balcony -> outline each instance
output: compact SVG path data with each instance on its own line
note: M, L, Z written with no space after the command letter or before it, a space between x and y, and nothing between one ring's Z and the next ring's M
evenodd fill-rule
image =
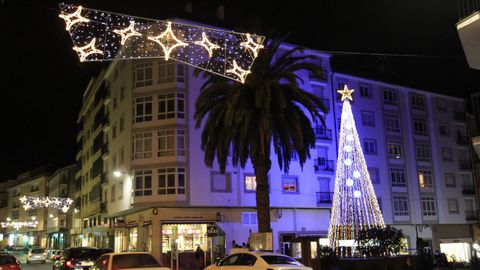
M474 184L463 184L462 187L462 194L465 195L475 195L475 189L473 185Z
M472 168L472 162L469 160L458 160L459 164L459 169L464 170L471 170Z
M333 192L316 192L316 196L317 206L320 206L326 204L331 204L333 200Z
M466 210L465 213L465 217L466 221L477 221L478 219L478 212L476 211L470 210Z
M315 131L316 139L319 140L326 140L331 141L332 139L332 131L331 129L327 129L323 127L314 127Z
M463 135L457 135L457 137L456 141L458 145L469 145L470 141L469 143L469 138L467 136Z
M318 173L322 171L326 171L333 172L334 170L334 162L333 160L329 160L322 158L318 158L315 162L315 172Z

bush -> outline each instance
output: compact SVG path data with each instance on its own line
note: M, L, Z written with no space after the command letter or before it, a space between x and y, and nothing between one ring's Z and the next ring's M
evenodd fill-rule
M359 243L358 250L360 254L368 257L377 256L387 256L397 254L405 247L402 241L404 235L402 231L387 225L385 228L372 228L364 230L360 230L358 239Z

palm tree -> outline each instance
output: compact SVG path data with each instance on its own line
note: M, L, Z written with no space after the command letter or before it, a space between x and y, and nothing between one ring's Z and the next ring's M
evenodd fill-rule
M197 129L202 126L202 121L205 117L201 140L201 147L204 152L204 160L207 166L212 167L215 158L221 171L225 171L230 149L232 165L240 164L243 169L248 159L253 163L256 180L256 200L258 224L258 232L271 232L270 221L270 206L268 173L271 167L271 148L272 144L280 168L288 172L292 154L296 154L302 168L307 158L310 158L310 148L315 147L315 133L312 127L312 120L316 125L319 121L325 126L325 122L321 112L326 113L327 109L320 99L302 89L302 80L298 73L306 71L316 77L322 77L322 69L315 61L315 57L311 55L304 55L302 49L297 47L281 53L279 49L283 39L269 40L252 67L251 72L244 84L232 81L215 75L204 73L206 81L202 86L200 94L196 102L196 111L194 117Z

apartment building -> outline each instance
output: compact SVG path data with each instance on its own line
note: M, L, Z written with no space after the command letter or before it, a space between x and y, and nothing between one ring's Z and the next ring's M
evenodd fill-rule
M469 141L468 125L466 119L466 100L442 95L402 86L357 77L346 74L336 73L332 76L332 88L342 89L344 84L356 90L352 107L366 160L375 190L386 224L391 224L405 232L409 249L416 250L416 238L421 237L428 249L441 251L461 261L469 261L473 238L471 225L478 222L472 159L473 150ZM334 123L340 123L341 103L337 101L333 105ZM326 159L323 153L319 152L319 159ZM330 95L324 93L324 97L334 100Z
M9 179L2 182L0 184L0 222L6 221L6 219L9 215L9 206L8 202L9 197L8 188L16 184L16 180L10 179ZM8 235L6 234L7 228L4 228L0 226L0 248L2 248L8 245L7 237Z
M212 257L221 256L235 244L247 243L249 234L257 230L255 204L255 177L250 162L243 168L228 165L225 173L205 166L200 145L201 129L195 129L193 122L194 104L203 82L201 78L193 76L193 69L180 63L158 59L113 62L99 76L91 81L84 95L84 105L79 116L81 150L77 156L82 165L76 176L77 186L82 186L77 193L77 206L82 219L81 244L111 246L117 251L133 250L150 252L165 264L172 264L191 254L198 245ZM336 91L345 84L356 90L352 107L370 174L386 223L403 230L410 253L416 251L416 239L421 237L429 250L439 249L459 259L468 260L472 241L471 224L478 220L472 166L472 150L469 144L464 100L411 88L334 72L329 67L329 55L309 49L306 53L318 55L326 76L319 80L310 78L309 74L301 74L306 88L322 99L331 111L325 115L326 127L316 126L317 144L303 170L294 159L287 175L273 162L269 174L274 252L286 252L299 259L307 250L313 254L318 246L314 240L306 248L298 239L320 239L327 237L335 176L341 107ZM99 188L98 197L91 198L91 192Z
M24 173L17 176L15 184L7 189L8 195L8 213L3 221L14 222L31 222L31 226L13 227L9 227L5 228L5 238L8 239L8 245L20 247L33 246L46 246L46 222L47 208L24 209L20 200L21 197L26 196L45 197L48 192L48 188L47 184L50 174L48 168L41 167Z
M46 232L47 236L46 247L57 250L70 246L70 232L72 211L73 207L71 206L69 210L65 212L61 209L51 207L47 209L46 222ZM69 166L63 167L55 171L48 180L48 197L69 198L69 185L73 184L75 165L71 165Z

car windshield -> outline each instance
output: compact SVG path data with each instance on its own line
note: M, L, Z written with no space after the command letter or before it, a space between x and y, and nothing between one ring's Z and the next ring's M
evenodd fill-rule
M4 255L0 256L0 265L15 264L16 264L16 259L12 256L7 256Z
M71 249L70 252L69 257L72 258L82 260L96 260L101 255L101 251L98 249Z
M30 252L35 253L44 253L44 249L32 249L32 251Z
M294 259L290 257L278 255L264 255L260 257L265 260L268 264L272 265L279 264L288 264L293 265L302 266L302 264Z
M160 267L160 265L151 254L121 254L119 255L115 255L113 258L112 265L112 269L134 268L155 267Z

